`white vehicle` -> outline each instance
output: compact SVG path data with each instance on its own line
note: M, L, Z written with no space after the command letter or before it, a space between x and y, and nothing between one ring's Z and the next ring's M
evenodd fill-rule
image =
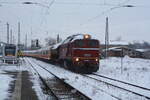
M18 63L17 52L18 50L16 49L18 49L16 45L11 44L7 44L3 46L3 52L2 50L3 54L3 55L2 59L4 63L8 63L17 64Z
M0 47L0 59L2 59L3 55L3 50L1 46Z

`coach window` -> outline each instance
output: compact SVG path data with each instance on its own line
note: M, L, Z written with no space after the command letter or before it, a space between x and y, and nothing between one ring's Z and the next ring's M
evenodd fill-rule
M48 51L46 51L46 54L48 54Z

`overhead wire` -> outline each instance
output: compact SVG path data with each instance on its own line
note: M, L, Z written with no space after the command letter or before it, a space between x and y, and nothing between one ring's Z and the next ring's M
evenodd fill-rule
M121 6L128 2L131 0L126 0L122 2L117 5L106 10L102 12L94 17L90 18L86 21L87 23L83 23L79 24L80 26L84 25L102 16L107 13L108 13L115 9L123 7ZM105 1L105 3L106 3L106 2Z
M55 1L56 0L52 0L49 4L47 11L51 8Z
M80 2L55 2L55 4L66 5L78 5L85 6L83 5L88 6L115 6L113 5L101 3L93 3L95 2L91 3L85 2L84 3Z
M48 15L51 8L55 2L55 0L53 0L48 3L46 4L50 4L46 7L45 11L46 10L44 14L41 16L41 20L40 25L38 29L41 29L45 21L45 24L47 24L47 21L46 16Z

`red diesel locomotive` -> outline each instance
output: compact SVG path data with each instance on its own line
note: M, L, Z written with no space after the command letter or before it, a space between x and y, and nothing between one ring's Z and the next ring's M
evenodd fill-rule
M59 56L58 57L60 58L58 58L61 63L63 63L64 67L68 67L67 68L77 72L94 72L98 70L99 68L99 50L100 50L99 48L100 44L99 46L99 41L95 39L91 39L91 36L87 34L83 35L84 34L76 34L78 35L74 35L69 37L59 46L58 51Z
M99 56L100 44L98 40L96 39L92 39L90 35L86 34L78 34L70 36L67 39L60 43L53 46L45 47L47 48L42 48L38 50L30 51L26 51L24 52L25 56L30 56L42 59L46 59L54 62L60 63L60 67L61 66L76 72L81 72L87 73L96 72L99 68Z

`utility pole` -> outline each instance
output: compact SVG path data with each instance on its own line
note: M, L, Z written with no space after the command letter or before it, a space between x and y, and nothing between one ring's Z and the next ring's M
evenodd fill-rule
M25 44L25 49L27 49L27 35L26 33Z
M105 58L109 57L108 56L108 52L109 44L109 28L108 21L108 17L106 17L106 23L105 36Z
M60 42L59 33L57 36L57 43L59 43Z
M7 42L9 45L9 25L7 21Z
M15 36L13 35L12 39L12 43L15 44Z
M20 21L18 24L18 46L20 43Z
M10 31L10 43L13 44L12 37L12 28Z

